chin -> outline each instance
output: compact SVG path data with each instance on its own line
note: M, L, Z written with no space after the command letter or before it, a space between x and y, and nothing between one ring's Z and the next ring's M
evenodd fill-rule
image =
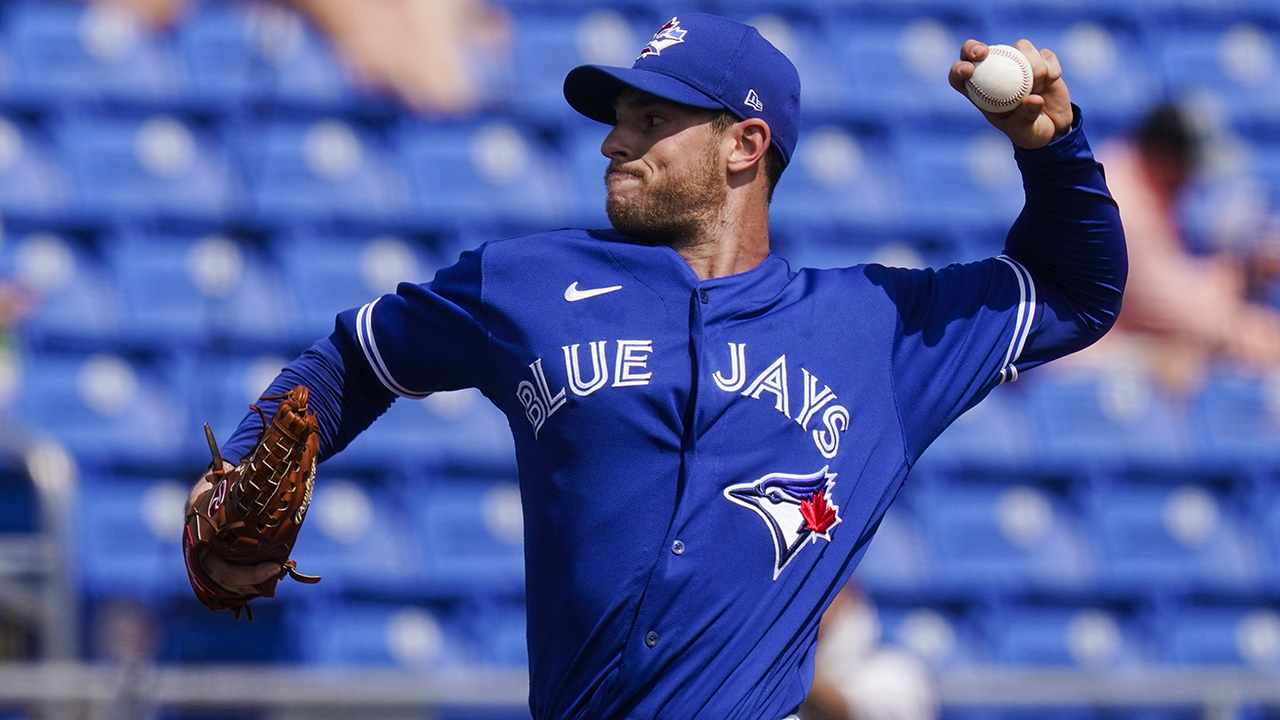
M606 212L613 228L617 231L641 244L653 246L675 244L678 234L671 229L648 222L612 205L606 205Z

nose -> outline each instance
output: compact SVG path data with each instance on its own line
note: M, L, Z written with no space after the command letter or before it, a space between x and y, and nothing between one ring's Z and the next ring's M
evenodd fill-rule
M631 146L626 140L624 131L620 129L620 125L615 125L603 141L601 148L602 154L611 160L617 160L621 162L625 162L633 158Z

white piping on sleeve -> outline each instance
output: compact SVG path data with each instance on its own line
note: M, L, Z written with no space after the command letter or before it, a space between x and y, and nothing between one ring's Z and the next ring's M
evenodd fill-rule
M431 394L411 391L405 388L395 381L380 355L374 338L372 318L374 307L379 300L374 300L361 308L358 313L356 322L357 338L368 362L381 383L389 390L398 395L409 398L418 399L424 398Z
M1019 285L1020 297L1014 332L1000 373L1001 383L1017 381L1018 373L1015 364L1020 357L1034 325L1037 298L1035 285L1031 275L1022 264L1004 255L995 258L1013 269Z

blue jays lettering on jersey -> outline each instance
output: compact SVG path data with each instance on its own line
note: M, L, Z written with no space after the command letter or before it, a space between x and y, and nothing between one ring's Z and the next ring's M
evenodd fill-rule
M674 249L636 244L612 231L565 230L486 243L424 285L411 285L339 316L336 331L289 366L271 388L309 384L328 456L339 450L399 396L418 397L437 391L476 386L509 417L515 438L524 506L531 714L539 720L586 718L733 718L777 720L796 709L809 691L818 619L853 571L912 464L948 424L997 386L1036 365L1083 347L1106 331L1117 313L1126 267L1118 214L1078 127L1045 149L1016 152L1026 182L1027 206L1009 234L1005 256L937 270L905 270L872 265L834 270L793 270L777 255L739 275L701 281ZM228 444L229 457L252 442L253 423L245 423Z

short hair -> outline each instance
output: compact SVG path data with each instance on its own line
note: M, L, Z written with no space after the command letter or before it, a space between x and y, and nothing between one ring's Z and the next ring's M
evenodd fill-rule
M1205 138L1186 111L1176 105L1165 103L1156 107L1146 117L1134 133L1139 144L1144 151L1161 153L1190 169L1198 167L1203 162Z
M775 188L785 168L786 164L781 153L776 144L771 143L762 162L767 181L768 194L766 199L771 202ZM722 134L741 120L727 109L717 113L712 119L713 128L718 134Z

